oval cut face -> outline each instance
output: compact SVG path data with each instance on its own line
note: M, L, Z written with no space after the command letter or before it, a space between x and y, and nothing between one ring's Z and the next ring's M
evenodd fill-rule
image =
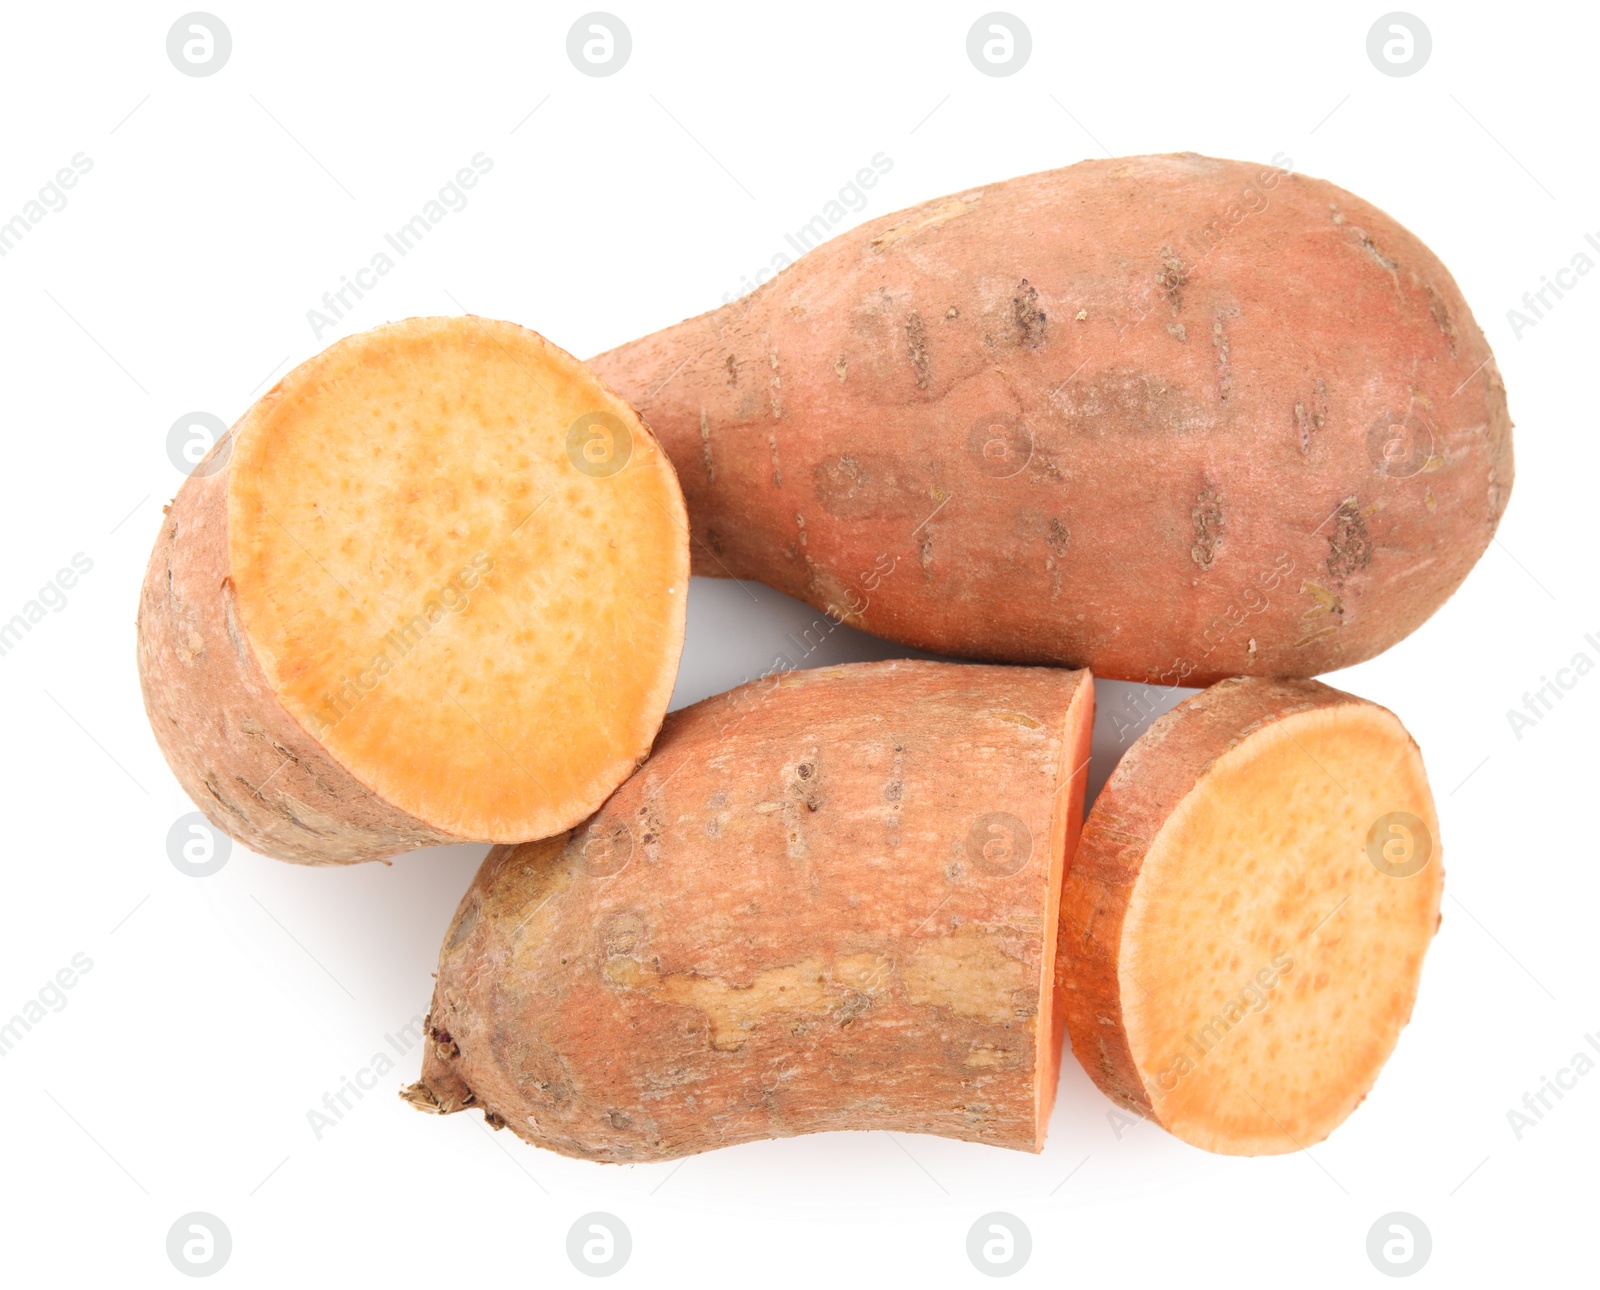
M1424 954L1438 923L1443 874L1437 821L1420 754L1396 717L1374 704L1349 703L1286 716L1248 734L1215 760L1168 818L1146 852L1123 925L1118 975L1129 1048L1157 1118L1176 1135L1202 1148L1234 1154L1286 1153L1323 1140L1367 1095L1411 1014Z
M648 752L670 696L683 641L689 536L676 474L637 415L572 357L519 325L470 317L413 319L344 340L292 372L239 423L230 466L228 520L237 627L283 705L356 779L394 806L442 832L489 841L518 841L558 834L590 815Z

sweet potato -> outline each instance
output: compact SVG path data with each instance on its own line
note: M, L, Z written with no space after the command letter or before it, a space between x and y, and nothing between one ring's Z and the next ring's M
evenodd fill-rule
M1229 675L1308 676L1368 659L1418 628L1453 591L1490 542L1513 482L1512 452L1503 385L1486 341L1448 271L1416 237L1378 209L1329 183L1272 167L1183 154L1094 161L971 190L879 219L821 245L745 299L596 357L590 364L638 407L679 469L693 526L695 572L758 579L881 636L942 653L972 658L1091 667L1100 676L1201 686Z
M159 744L184 788L216 826L263 854L309 863L353 862L453 840L518 841L558 834L588 816L646 755L668 704L684 633L689 538L674 470L631 409L570 356L518 325L468 317L413 319L341 341L289 374L245 414L182 486L163 523L140 598L137 653L148 713Z
M421 1081L405 1096L427 1111L482 1107L489 1122L556 1152L601 1161L661 1160L754 1139L840 1129L887 1129L938 1134L1037 1151L1053 1104L1063 1030L1051 996L1061 866L1079 831L1093 701L1086 673L900 661L819 669L754 682L669 716L651 758L588 824L563 839L492 850L458 910L441 953Z
M1097 800L1071 863L1061 902L1059 980L1074 1052L1106 1095L1196 1146L1228 1154L1279 1154L1325 1139L1366 1096L1411 1015L1424 954L1439 924L1443 874L1437 821L1419 750L1388 710L1313 681L1242 679L1222 682L1160 717L1129 750Z

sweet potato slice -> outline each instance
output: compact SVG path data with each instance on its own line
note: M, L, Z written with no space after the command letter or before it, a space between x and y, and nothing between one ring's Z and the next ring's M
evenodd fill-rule
M587 825L565 838L492 851L460 906L441 953L421 1082L405 1095L424 1110L484 1109L488 1120L543 1148L596 1161L656 1161L750 1140L848 1128L933 1133L1027 1150L1040 1149L1055 1092L1063 1032L1052 998L1057 901L1064 858L1079 832L1094 697L1088 673L898 661L814 670L755 682L670 716L650 760Z
M1196 1146L1227 1154L1270 1154L1303 1148L1324 1139L1366 1096L1411 1014L1425 952L1438 926L1443 877L1436 816L1419 750L1396 717L1384 708L1312 681L1222 681L1161 717L1130 749L1095 804L1067 877L1061 905L1060 983L1074 1052L1106 1095Z
M674 471L633 411L567 354L515 324L471 318L418 318L343 340L293 371L249 411L185 483L165 520L142 592L139 662L152 727L180 782L216 825L262 853L310 863L365 861L424 844L462 840L519 841L557 834L588 816L647 754L670 697L683 637L688 566L686 521Z

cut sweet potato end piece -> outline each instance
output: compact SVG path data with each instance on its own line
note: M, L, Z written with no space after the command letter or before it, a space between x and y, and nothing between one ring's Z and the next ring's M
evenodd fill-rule
M1411 1015L1424 954L1437 926L1443 885L1437 819L1419 751L1395 716L1373 704L1351 703L1289 715L1250 734L1217 759L1167 819L1145 853L1122 926L1117 974L1128 1046L1157 1120L1177 1136L1207 1150L1232 1154L1267 1154L1298 1150L1323 1140L1365 1098ZM1372 847L1392 872L1383 872L1368 853Z
M459 909L441 953L423 1069L424 1110L481 1106L531 1143L581 1158L620 1162L665 1159L760 1138L845 1129L925 1133L1038 1151L1055 1088L1060 1038L1049 969L1063 853L1076 840L1093 706L1087 673L899 660L801 671L764 679L672 715L649 761L584 828L564 838L492 850Z
M633 411L569 355L514 324L469 317L413 319L341 341L291 374L249 413L236 438L228 495L229 542L238 620L278 701L359 781L400 810L448 834L491 841L518 841L557 833L589 815L646 754L667 707L683 638L688 569L686 516L673 470ZM569 431L585 414L597 414L599 451L569 453Z

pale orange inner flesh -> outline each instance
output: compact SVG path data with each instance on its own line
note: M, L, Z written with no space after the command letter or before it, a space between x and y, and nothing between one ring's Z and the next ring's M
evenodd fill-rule
M1437 822L1420 755L1398 722L1381 708L1352 706L1301 714L1277 721L1222 756L1173 813L1149 849L1124 923L1118 981L1131 1050L1158 1119L1177 1136L1205 1149L1236 1155L1294 1151L1322 1140L1367 1094L1411 1013L1425 951L1436 928L1443 881ZM1385 862L1396 867L1426 852L1427 864L1410 876L1389 876L1368 858L1372 835ZM1379 820L1401 811L1422 821L1424 830L1384 827L1372 833Z
M550 836L589 816L647 753L669 699L682 642L688 574L687 532L680 493L670 466L630 410L567 355L520 326L469 317L409 320L343 341L288 375L241 425L229 472L229 538L238 614L258 661L283 705L355 778L397 808L438 829L466 838L508 842ZM568 451L569 429L581 415L601 411L620 419L632 436L626 466L609 476L578 469Z

